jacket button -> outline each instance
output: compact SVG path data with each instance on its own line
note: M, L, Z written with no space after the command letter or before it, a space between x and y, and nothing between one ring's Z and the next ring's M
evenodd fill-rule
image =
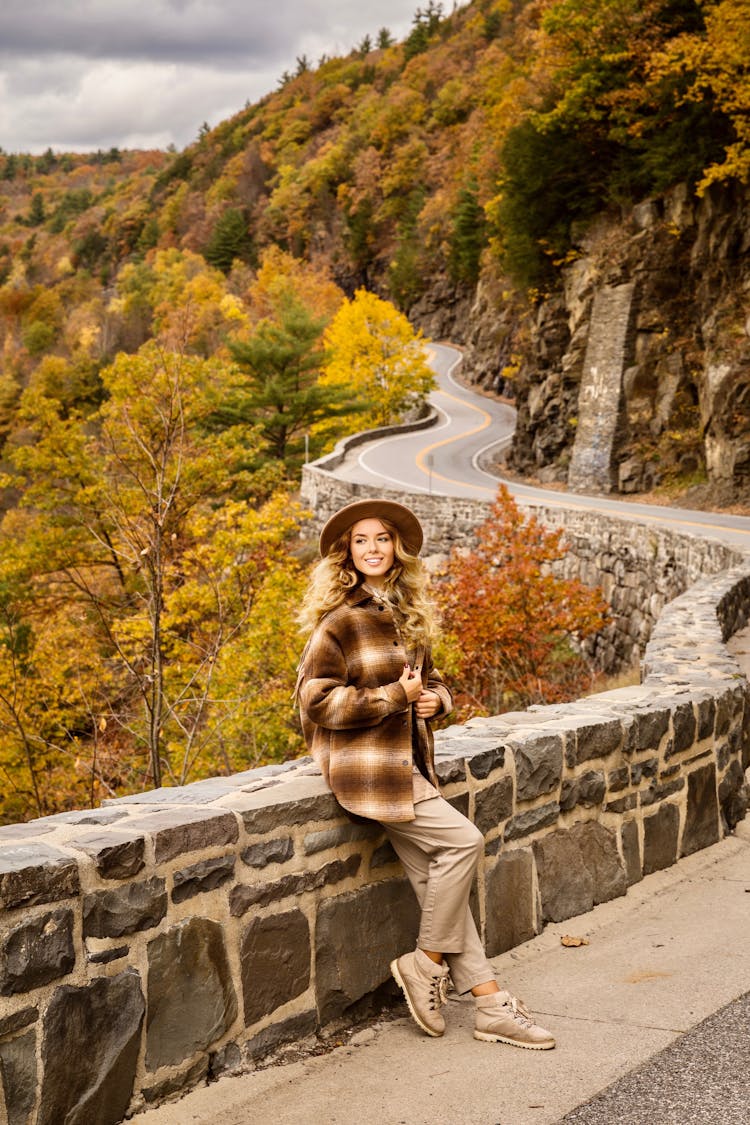
M398 641L396 640L394 640L393 643L394 646L398 646Z
M403 760L401 764L405 766L409 764L408 760Z

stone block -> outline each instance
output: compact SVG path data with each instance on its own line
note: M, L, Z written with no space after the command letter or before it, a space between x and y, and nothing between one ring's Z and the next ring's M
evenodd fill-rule
M642 778L648 779L655 777L658 771L658 761L655 757L638 763L633 763L630 768L630 776L631 784L635 786L639 784Z
M478 829L485 835L492 829L496 827L510 816L513 810L513 779L505 775L485 788L477 791L475 795L474 821Z
M241 856L243 863L250 867L261 869L271 863L283 863L289 860L294 854L294 843L292 837L284 837L260 842L249 846L243 849Z
M143 1087L142 1092L144 1101L148 1104L160 1103L178 1093L188 1090L204 1081L208 1075L210 1063L208 1057L200 1057L192 1065L162 1081L150 1086Z
M151 928L159 924L166 914L168 903L164 879L156 876L149 879L85 896L83 902L83 937L116 938Z
M679 811L675 804L666 803L660 806L656 813L644 818L644 841L643 874L647 875L670 866L676 861L679 826Z
M688 779L687 808L680 855L685 856L716 843L720 837L720 824L715 765L711 763L690 772Z
M28 841L36 839L54 830L51 823L52 817L39 819L35 822L31 822L0 825L0 848L9 843L17 843L24 840Z
M485 780L492 771L502 767L505 761L505 747L501 745L493 745L489 747L478 748L470 754L466 753L465 759L471 774L476 780Z
M57 849L42 843L11 843L0 845L0 907L10 908L51 902L77 895L80 889L79 873L76 861Z
M732 720L734 716L735 706L735 699L733 693L729 692L725 692L715 700L716 707L714 733L717 738L723 736L729 731Z
M398 856L392 846L390 840L386 839L379 847L374 850L370 862L370 869L375 869L379 867L399 862Z
M562 787L560 805L561 811L568 811L578 805L586 807L594 807L602 802L606 793L606 785L604 775L601 771L589 771L577 778L564 780Z
M316 925L315 972L317 1004L321 1024L340 1015L350 1006L389 979L389 963L395 957L414 948L419 926L419 911L413 891L405 878L369 884L356 891L325 900L319 905Z
M231 1041L209 1056L209 1066L208 1075L209 1081L214 1081L221 1077L230 1077L241 1073L243 1066L242 1052L239 1045Z
M98 951L87 952L87 961L92 964L109 964L128 955L129 949L128 944L109 948Z
M174 807L130 820L128 825L129 829L148 833L153 839L156 863L164 863L184 853L236 843L239 833L236 818L232 813L179 807Z
M68 909L59 909L52 912L34 917L11 928L0 940L0 995L10 995L30 991L59 978L72 971L75 965L75 951L73 941L73 912Z
M562 738L557 735L547 735L525 740L519 744L513 743L513 752L516 770L516 789L518 801L528 801L558 789L562 772L563 750Z
M557 822L560 814L560 806L558 802L554 802L525 812L515 816L507 823L504 834L504 839L508 841L526 836Z
M697 707L697 737L698 741L702 741L710 737L713 733L716 711L716 704L712 695L699 700Z
M470 798L468 793L460 793L446 799L450 805L464 816L468 818L469 814Z
M521 848L500 855L496 864L485 873L486 952L489 957L497 956L528 940L537 933L536 922L534 879L534 858L530 848Z
M61 986L54 992L45 1014L42 1053L43 1076L37 1125L115 1125L123 1119L132 1097L145 1007L140 978L135 970L129 969L118 975L98 978L83 987Z
M262 834L273 831L281 826L308 824L314 821L337 819L345 814L322 778L310 777L285 782L272 790L243 794L231 799L231 804L242 817L246 831L251 834Z
M617 814L619 815L625 812L630 811L637 807L638 802L638 798L636 794L632 793L606 803L603 808L605 812Z
M604 720L587 726L579 726L575 733L575 745L571 744L566 749L566 762L571 768L587 760L606 757L618 750L623 740L623 732L621 723L617 720Z
M642 879L642 872L637 821L628 821L622 825L620 832L621 836L622 849L626 872L628 885L632 885Z
M588 911L594 906L594 884L592 872L583 863L580 847L577 840L567 831L561 830L533 842L533 850L537 868L543 921L557 922Z
M670 712L668 708L655 708L633 714L631 723L627 729L623 747L625 753L630 754L645 750L655 751L659 749L662 740L669 728Z
M627 887L626 871L618 850L616 834L594 820L575 825L570 831L571 836L579 846L583 863L591 875L594 905L609 901L626 893Z
M670 754L680 753L688 749L693 745L696 735L696 721L694 709L692 703L683 703L674 708L672 717L673 725L673 743Z
M37 1020L39 1012L38 1007L34 1006L30 1006L19 1010L6 1016L0 1017L0 1039L8 1036L26 1027Z
M182 902L198 894L210 892L224 885L233 877L236 860L234 854L206 859L193 864L182 870L175 872L173 879L172 901L176 903Z
M380 826L374 823L368 824L360 824L346 823L339 826L306 834L303 841L304 854L309 855L353 841L373 838L381 831Z
M34 1030L0 1045L0 1118L4 1099L7 1125L28 1125L36 1099L37 1077L36 1048L36 1034Z
M745 815L748 805L748 797L747 790L744 784L744 776L741 767L737 761L732 761L719 786L719 804L728 830L732 830Z
M246 1027L251 1025L305 991L310 984L311 951L309 922L299 909L254 919L242 935L240 951L241 963L241 980L244 1005L244 1016Z
M314 870L297 874L286 875L276 882L250 885L240 884L234 887L230 894L230 912L233 917L241 917L254 905L265 906L272 902L341 881L356 874L361 864L361 856L355 855L343 860L339 859Z
M252 1061L256 1061L266 1056L272 1051L285 1044L297 1041L315 1032L318 1026L318 1017L316 1011L310 1010L291 1017L278 1023L272 1023L248 1040L245 1048L248 1059Z
M134 836L113 830L106 833L90 834L71 841L71 846L82 851L93 859L98 873L103 879L124 879L134 877L144 866L145 839L143 835Z
M105 826L127 819L128 814L125 809L110 807L102 807L93 809L73 810L37 819L30 822L30 826L36 826L50 828L61 824L81 826Z
M436 774L439 780L443 784L454 782L466 781L466 767L463 759L454 757L442 757L436 755L434 765Z
M685 786L685 778L681 776L672 780L659 784L652 782L648 789L641 792L639 796L640 803L642 807L648 807L682 790Z
M610 792L616 792L620 791L628 786L630 782L630 768L626 765L617 768L609 773L607 777L607 787Z
M237 1017L238 1005L221 924L207 919L189 918L148 942L148 1011L145 1067L152 1072L162 1066L178 1065L198 1051L204 1051L229 1031Z

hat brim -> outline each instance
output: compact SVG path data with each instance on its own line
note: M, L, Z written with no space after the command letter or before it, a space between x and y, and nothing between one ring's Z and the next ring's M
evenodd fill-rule
M358 521L369 518L385 519L395 525L405 546L410 553L418 554L423 542L423 530L417 517L405 506L397 502L378 498L373 498L352 503L339 510L325 524L320 535L320 554L325 557L337 540Z

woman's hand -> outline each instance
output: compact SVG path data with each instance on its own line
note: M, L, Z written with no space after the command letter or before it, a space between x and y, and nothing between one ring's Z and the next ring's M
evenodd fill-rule
M433 691L422 691L416 701L415 710L418 717L426 720L434 717L441 710L441 700L438 694Z
M422 693L422 682L421 677L412 670L409 664L405 664L403 672L398 681L404 689L409 704L416 702Z

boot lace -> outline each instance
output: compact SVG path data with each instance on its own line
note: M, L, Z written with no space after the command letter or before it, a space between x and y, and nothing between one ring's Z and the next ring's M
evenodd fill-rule
M510 1007L514 1018L523 1025L529 1027L533 1026L533 1017L521 1000L514 996L510 995L507 1003Z
M438 1010L447 1003L447 992L450 985L450 977L446 975L432 978L431 992L430 997L430 1006L431 1010Z

